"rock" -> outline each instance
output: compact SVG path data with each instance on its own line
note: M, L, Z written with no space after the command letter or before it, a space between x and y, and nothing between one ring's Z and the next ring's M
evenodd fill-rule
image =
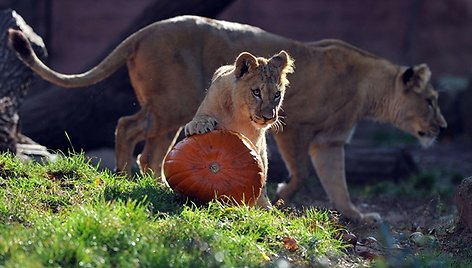
M472 231L472 177L464 179L458 187L455 199L459 214L459 225L462 227L467 227L469 231Z
M362 239L360 243L363 245L370 246L374 246L372 245L379 247L380 247L380 245L378 241L375 237L371 236L367 237L366 237Z
M341 237L342 241L348 245L353 248L355 248L357 244L357 240L358 240L356 235L351 232L346 230L342 230L341 233Z
M355 250L357 254L358 255L363 258L367 260L373 260L381 256L381 252L375 249L365 246L359 246L361 245L357 246Z
M367 260L373 260L383 255L383 248L382 246L375 237L371 236L370 236L360 240L357 244L355 248L355 253L361 257Z
M420 247L431 246L435 241L435 237L431 235L424 235L423 233L419 232L415 232L410 235L410 240L415 244Z

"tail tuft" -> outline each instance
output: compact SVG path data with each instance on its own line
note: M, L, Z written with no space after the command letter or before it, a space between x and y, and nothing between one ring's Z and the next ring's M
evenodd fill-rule
M10 28L8 31L9 46L14 50L15 50L21 59L26 62L31 62L32 60L33 51L30 43L27 38L21 31Z

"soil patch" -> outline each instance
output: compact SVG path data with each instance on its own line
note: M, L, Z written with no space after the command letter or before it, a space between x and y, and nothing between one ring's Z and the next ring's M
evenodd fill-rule
M405 194L365 193L365 189L379 182L372 182L364 185L350 183L349 187L353 201L363 212L379 212L383 218L383 223L376 227L357 224L341 219L341 223L357 238L356 248L351 253L366 259L371 259L380 256L388 257L405 253L413 253L426 248L433 248L454 257L472 260L472 251L469 247L472 243L472 232L466 228L457 225L458 219L458 212L454 200L457 188L462 179L472 176L472 145L467 143L451 143L437 144L428 149L422 149L417 146L409 148L414 156L423 172L434 172L435 187L450 187L439 191L435 188L430 191L426 191L419 186L417 194L413 193ZM313 206L323 208L330 208L330 205L322 188L317 179L312 178L306 183L310 186L302 188L293 200L286 204L301 209ZM411 178L388 184L401 187L412 182Z

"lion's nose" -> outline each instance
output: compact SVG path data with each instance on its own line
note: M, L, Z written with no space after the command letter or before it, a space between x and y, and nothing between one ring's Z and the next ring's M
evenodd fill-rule
M444 119L443 123L442 121L440 127L442 129L446 129L447 127L447 123Z
M264 120L267 121L271 120L275 118L275 109L265 109L263 110L261 115Z
M447 122L444 117L445 116L439 115L439 120L438 118L440 128L443 129L447 128Z
M267 117L263 115L262 118L266 121L268 121L274 118L275 117Z

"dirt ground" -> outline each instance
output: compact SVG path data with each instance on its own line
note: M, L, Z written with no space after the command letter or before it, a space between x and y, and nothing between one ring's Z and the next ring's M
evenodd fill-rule
M370 194L366 195L360 194L367 185L349 183L349 177L348 182L353 201L363 212L379 212L384 222L378 226L368 226L340 220L357 240L351 254L367 259L372 259L378 256L388 257L400 252L412 252L432 246L437 249L454 257L472 259L472 252L469 245L472 244L472 231L468 230L457 225L458 215L454 199L456 188L462 179L472 176L472 143L457 142L441 142L428 149L423 149L418 146L413 146L409 149L416 160L421 170L426 171L431 170L440 171L437 179L441 185L441 180L450 180L452 175L451 193L446 195L423 193L417 195L391 196ZM312 206L324 208L330 206L318 180L312 178L309 186L300 191L295 199L286 205L302 208ZM408 182L405 180L400 180L397 185Z

